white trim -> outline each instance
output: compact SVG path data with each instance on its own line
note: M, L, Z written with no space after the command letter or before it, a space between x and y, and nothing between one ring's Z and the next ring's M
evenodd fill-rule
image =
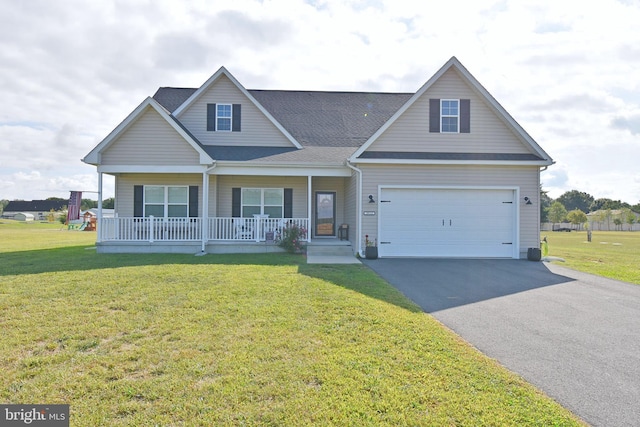
M104 139L89 153L81 160L86 164L101 165L101 154L125 131L136 122L139 117L144 113L147 108L152 108L200 155L200 164L210 164L215 162L204 150L188 133L171 118L166 110L156 101L152 97L148 97L131 113Z
M98 175L98 209L96 221L96 227L98 231L96 240L96 244L101 242L100 234L101 228L101 224L103 213L103 200L102 202L103 194L103 174L99 172Z
M500 115L514 131L524 139L524 140L541 158L546 159L544 164L549 165L553 164L553 160L493 97L464 67L455 56L454 56L437 71L415 94L352 155L349 160L354 163L360 161L356 158L365 151L409 108L447 71L452 67L456 69L461 75L475 90L478 94L486 100L496 113Z
M118 173L197 173L201 173L207 169L207 166L177 166L165 165L161 166L153 165L101 165L97 166L98 172L113 174Z
M360 164L399 164L422 165L485 165L492 166L496 165L509 166L544 166L553 164L553 162L543 161L545 160L537 161L495 160L450 160L428 159L356 159L351 161L351 163Z
M210 177L209 170L202 172L202 213L201 218L208 218L208 203L209 183ZM205 253L206 243L206 236L208 236L208 225L209 221L203 221L202 226L202 234L201 249L201 253Z
M273 176L309 176L307 175L330 177L351 177L351 172L348 168L342 167L320 167L302 164L286 166L278 165L259 165L225 164L219 161L215 173L217 175L250 175L254 176L258 175Z
M207 81L176 109L172 114L177 118L208 90L210 86L214 84L222 75L226 76L264 115L268 118L292 144L298 148L303 148L301 144L260 104L239 82L225 67L221 67L218 71L211 76Z
M381 194L383 189L413 189L436 190L477 190L481 191L498 190L513 191L515 210L514 227L512 231L514 237L514 241L512 245L512 251L511 258L516 259L520 258L520 186L472 186L450 185L382 185L380 184L377 191L378 205L381 200ZM377 234L379 235L381 227L381 215L378 215L377 222Z
M307 203L308 221L307 238L307 242L311 242L312 226L312 175L307 175L307 184L308 198Z

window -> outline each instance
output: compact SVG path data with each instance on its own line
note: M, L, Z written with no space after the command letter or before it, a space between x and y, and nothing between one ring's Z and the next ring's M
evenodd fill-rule
M221 131L232 131L232 104L217 104L216 113L216 130Z
M206 131L241 132L241 104L218 104L213 103L207 104L206 119Z
M254 214L260 214L269 215L270 218L283 218L284 210L284 189L280 188L242 188L241 216L247 218L252 218Z
M458 133L463 134L471 132L471 104L469 99L429 99L429 133Z
M441 133L458 133L459 129L459 114L460 110L459 105L459 100L441 99Z
M152 215L155 217L189 217L189 186L144 186L144 216L147 217Z

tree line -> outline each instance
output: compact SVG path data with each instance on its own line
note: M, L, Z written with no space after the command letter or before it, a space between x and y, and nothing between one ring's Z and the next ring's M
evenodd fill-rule
M97 208L98 204L97 200L85 199L83 198L81 201L81 210L87 210L93 208ZM114 209L115 203L115 199L112 197L107 199L103 200L103 209ZM10 201L6 199L0 199L0 215L4 210ZM50 197L44 200L46 200L66 202L70 199L61 198L57 197Z
M588 193L575 190L567 191L555 200L548 196L546 192L541 190L541 201L540 205L541 213L541 222L549 222L554 223L569 222L575 225L585 224L588 219L587 214L592 213L597 213L595 219L600 222L613 222L617 229L622 229L623 224L627 224L632 225L638 221L636 214L640 212L640 203L633 205L622 201L605 198L596 199ZM619 211L618 215L612 216L612 211Z

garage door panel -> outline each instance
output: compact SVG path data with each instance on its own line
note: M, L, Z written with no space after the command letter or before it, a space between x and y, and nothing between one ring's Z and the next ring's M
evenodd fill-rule
M380 256L422 256L445 257L512 257L515 240L515 210L513 190L429 189L381 189L379 244Z

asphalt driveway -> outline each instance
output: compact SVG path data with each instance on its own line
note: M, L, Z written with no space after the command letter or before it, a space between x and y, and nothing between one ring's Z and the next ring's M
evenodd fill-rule
M556 265L523 260L435 259L379 259L362 261L437 319L485 354L521 376L593 426L640 426L640 286L606 279L573 271Z

